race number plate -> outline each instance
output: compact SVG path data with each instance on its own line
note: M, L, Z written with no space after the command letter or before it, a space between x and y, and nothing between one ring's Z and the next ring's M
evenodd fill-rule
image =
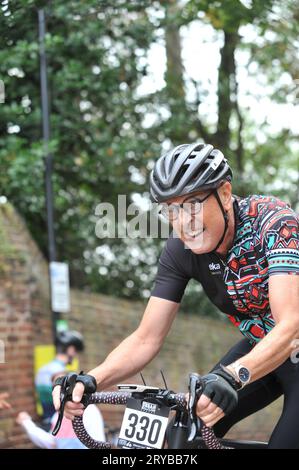
M169 408L148 402L132 398L127 401L127 406L124 415L118 441L118 447L123 448L134 448L161 449L163 446L166 429L168 424Z

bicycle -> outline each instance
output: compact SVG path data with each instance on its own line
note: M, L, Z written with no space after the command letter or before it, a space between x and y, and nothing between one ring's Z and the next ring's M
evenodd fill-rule
M258 449L267 448L267 443L263 442L222 439L216 437L212 428L208 428L196 415L196 407L197 401L203 391L203 383L200 374L191 373L189 377L189 399L187 403L185 393L176 393L166 388L161 388L144 385L124 384L118 385L118 391L106 392L97 392L89 395L85 393L81 401L85 407L92 404L126 405L124 416L118 439L118 447L130 449L160 449L164 448L173 449ZM111 443L96 441L88 434L84 426L82 416L76 416L73 421L73 429L78 438L89 449L111 449ZM56 435L60 427L63 415L64 406L67 400L71 400L74 383L61 392L61 407L59 416L52 434ZM169 416L171 411L176 412L173 421L169 424Z

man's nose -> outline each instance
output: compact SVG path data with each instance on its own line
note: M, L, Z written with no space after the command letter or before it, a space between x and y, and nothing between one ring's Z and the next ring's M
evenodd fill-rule
M187 231L187 233L190 229L195 231L198 224L196 220L196 218L194 214L193 215L188 212L184 211L181 207L180 210L178 218L178 224L182 233L182 234Z
M178 216L178 220L180 224L184 225L191 222L192 220L192 215L182 207L180 207L179 210Z
M181 222L180 221L181 226L183 226L187 227L193 231L198 231L203 229L203 220L202 213L192 213L184 211L185 212L180 214L180 218Z

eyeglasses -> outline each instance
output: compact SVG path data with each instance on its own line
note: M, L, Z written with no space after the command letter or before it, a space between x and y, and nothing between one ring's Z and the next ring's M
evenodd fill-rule
M204 201L208 199L214 191L212 191L202 199L197 197L187 198L180 204L174 204L176 203L169 204L165 203L161 203L159 209L159 214L161 215L169 221L172 221L178 218L181 208L184 209L184 212L189 215L192 216L201 212L203 205Z

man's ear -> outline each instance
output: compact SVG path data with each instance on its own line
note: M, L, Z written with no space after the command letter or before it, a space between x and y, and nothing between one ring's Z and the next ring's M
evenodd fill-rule
M218 188L220 198L222 202L223 206L225 210L229 210L231 206L232 190L232 186L230 182L228 181L227 180L224 184L223 183L219 189Z

